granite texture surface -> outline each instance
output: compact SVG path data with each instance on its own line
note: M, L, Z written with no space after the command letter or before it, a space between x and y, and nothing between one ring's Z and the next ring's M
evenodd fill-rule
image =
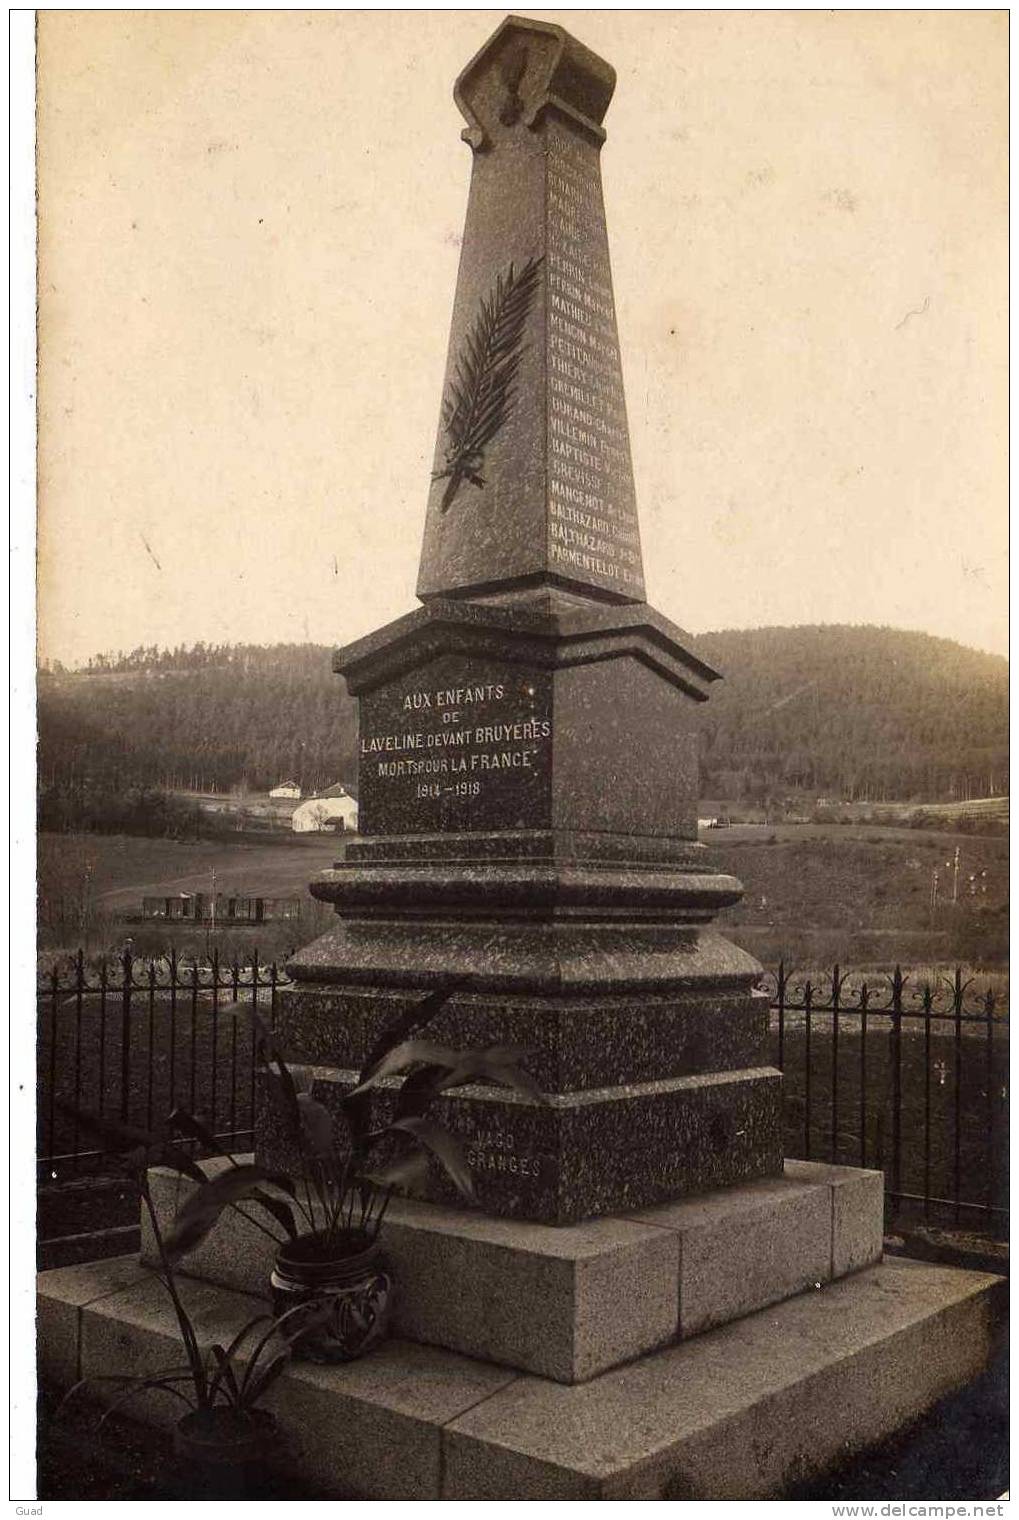
M436 1498L441 1484L441 1432L451 1421L506 1385L517 1374L445 1351L394 1339L384 1343L369 1356L341 1367L325 1367L293 1360L265 1399L265 1408L278 1415L292 1461L313 1484L385 1499ZM91 1262L75 1269L74 1281L51 1282L52 1273L39 1278L40 1300L69 1311L83 1302L74 1352L85 1376L104 1376L113 1367L127 1374L145 1375L179 1364L182 1354L176 1322L166 1290L151 1274L139 1285L108 1293ZM266 1308L263 1300L183 1278L179 1289L203 1349L215 1341L227 1346L243 1325ZM131 1402L132 1417L154 1426L173 1426L184 1407L171 1396L148 1390ZM109 1401L122 1391L117 1385L98 1385L95 1390L100 1401ZM42 1326L44 1364L49 1364L46 1329Z
M824 1171L832 1193L833 1226L832 1231L832 1275L840 1276L872 1264L882 1256L884 1219L884 1177L882 1172L867 1169L826 1165ZM804 1182L816 1176L819 1164L797 1160L786 1160L785 1176Z
M679 1333L685 1339L803 1291L818 1289L831 1278L832 1232L832 1193L827 1183L805 1183L783 1176L638 1213L631 1217L675 1231L680 1236Z
M80 1315L88 1305L150 1279L151 1275L139 1262L137 1254L89 1263L86 1270L76 1266L56 1268L39 1275L36 1305L38 1357L39 1372L59 1387L70 1387L83 1375L79 1361Z
M429 660L450 651L481 659L493 655L511 664L555 670L631 652L695 700L706 701L709 687L721 675L692 650L693 637L645 602L606 606L597 600L548 586L521 590L511 589L471 598L439 597L333 653L333 668L343 676L352 695L361 696L384 684L400 680Z
M539 998L453 994L428 1025L429 1037L457 1050L509 1045L525 1052L522 1063L545 1093L555 1094L766 1065L767 1002L741 992L709 994ZM419 994L398 990L331 987L312 985L282 990L278 996L276 1034L290 1058L309 1064L359 1069L385 1028L419 1000Z
M439 920L404 912L389 917L381 910L374 915L340 915L337 926L298 952L287 962L287 970L298 982L414 988L421 992L454 986L484 992L540 994L714 993L720 990L749 992L762 973L758 961L715 933L686 924L640 923L606 913L593 923L580 917L542 922L508 914L495 919L452 913Z
M541 1106L501 1088L474 1086L442 1097L432 1112L463 1141L481 1209L495 1216L567 1224L782 1172L780 1074L765 1067L559 1095ZM261 1104L256 1123L256 1153L267 1163L295 1168L297 1159L266 1105ZM355 1073L312 1067L303 1074L316 1098L339 1115L340 1098L355 1082ZM440 1202L458 1201L459 1196L438 1173L431 1180L429 1196ZM383 1123L395 1095L383 1087L374 1102L377 1122Z
M449 862L480 867L493 861L508 865L531 860L547 868L570 864L592 870L608 864L625 866L629 870L668 865L703 874L719 874L706 847L698 842L609 833L542 829L507 830L464 833L357 836L339 842L336 869L348 862L364 865L391 864L418 865L430 862Z
M771 1498L899 1429L985 1368L992 1346L1002 1281L982 1274L887 1262L812 1294L806 1294L571 1389L535 1379L518 1379L452 1424L447 1435L445 1496L480 1499L714 1500Z
M394 649L377 651L378 676L359 691L359 823L367 835L540 829L696 840L697 740L689 700L703 698L703 689L677 645L668 650L641 630L592 638L585 655L572 639L547 640L528 656L528 642L502 620L479 640L478 626L432 622L411 633L392 631ZM390 651L387 672L380 657Z
M601 119L611 96L614 71L559 29L512 16L460 76L454 95L469 124L465 137L473 149L472 172L418 585L421 598L454 591L479 593L504 584L556 581L624 601L643 601L643 574L600 174ZM483 421L476 421L478 394L484 399ZM501 344L485 347L494 328Z

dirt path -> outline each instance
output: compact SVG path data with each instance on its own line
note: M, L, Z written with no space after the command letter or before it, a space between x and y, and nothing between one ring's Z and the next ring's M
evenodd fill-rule
M295 851L279 845L262 850L225 848L200 868L181 875L169 876L152 876L146 871L146 878L102 892L98 900L108 908L140 907L141 897L171 895L180 892L211 891L213 868L217 890L239 890L248 895L274 896L306 891L308 881L321 870L331 865L339 853L336 841L322 840L321 847L303 846Z

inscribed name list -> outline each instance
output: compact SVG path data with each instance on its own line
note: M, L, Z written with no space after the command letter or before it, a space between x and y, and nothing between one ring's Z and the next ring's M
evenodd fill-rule
M597 150L555 127L548 134L546 180L548 315L548 567L567 577L591 581L631 597L643 599L644 590L636 506Z

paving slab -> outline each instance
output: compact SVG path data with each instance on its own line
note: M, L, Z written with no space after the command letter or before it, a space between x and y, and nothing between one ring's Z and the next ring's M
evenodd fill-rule
M296 1441L300 1465L317 1484L374 1498L553 1499L772 1498L898 1430L983 1369L990 1355L1004 1282L992 1275L894 1259L571 1387L432 1348L394 1339L361 1361L333 1369L294 1362L278 1385L270 1403ZM99 1296L93 1267L43 1274L40 1295L81 1308L82 1364L94 1370L145 1371L181 1356L163 1290L154 1281ZM184 1289L203 1342L232 1333L259 1304L250 1297L192 1282ZM167 1424L176 1412L147 1399L135 1413L148 1422Z
M90 1263L85 1266L56 1267L37 1276L37 1357L39 1374L53 1380L56 1385L69 1387L82 1376L79 1357L81 1311L85 1306L149 1277L149 1271L140 1264L137 1253Z
M646 1223L606 1218L567 1228L499 1219L465 1211L399 1199L389 1206L384 1233L385 1250L397 1277L393 1330L401 1336L567 1382L580 1381L675 1338L679 1251L675 1239ZM274 1255L273 1243L240 1217L227 1212L199 1250L183 1264L186 1272L243 1291L264 1292ZM175 1174L154 1171L151 1178L152 1194L165 1224L187 1196L191 1185ZM150 1227L143 1225L143 1252L147 1260L156 1260Z
M518 1374L449 1352L393 1339L362 1360L338 1368L293 1361L265 1404L280 1416L294 1459L317 1485L381 1498L433 1498L439 1495L442 1427L502 1387ZM51 1316L39 1325L42 1343L55 1331L65 1366L80 1361L82 1377L143 1377L185 1362L172 1304L163 1285L149 1273L141 1274L134 1258L119 1290L111 1284L107 1262L39 1274L39 1298L79 1313L80 1347L66 1357L65 1324ZM261 1299L185 1278L178 1287L201 1346L228 1343L244 1324L267 1307ZM161 1428L173 1426L184 1407L170 1395L147 1390L127 1406L132 1417ZM110 1403L123 1390L111 1384L96 1383L91 1392L101 1402ZM47 1356L57 1386L77 1380L77 1370L61 1378L58 1358Z
M758 1313L572 1389L522 1377L447 1428L444 1497L483 1499L557 1499L768 1498L893 1432L982 1370L990 1353L999 1278L899 1261L879 1266Z
M677 1234L680 1243L678 1326L680 1338L686 1338L828 1281L831 1277L832 1193L822 1168L806 1179L783 1176L642 1212L632 1217Z

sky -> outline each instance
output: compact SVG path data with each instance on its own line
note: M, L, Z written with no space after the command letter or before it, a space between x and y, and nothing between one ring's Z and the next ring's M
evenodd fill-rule
M47 12L39 13L40 370L39 632L41 656L73 665L100 651L195 642L349 641L412 609L470 168L451 85L504 12ZM1000 12L653 12L528 11L563 24L618 70L602 169L649 602L687 630L851 621L917 628L1001 653L1006 646L1006 210L1007 14Z

